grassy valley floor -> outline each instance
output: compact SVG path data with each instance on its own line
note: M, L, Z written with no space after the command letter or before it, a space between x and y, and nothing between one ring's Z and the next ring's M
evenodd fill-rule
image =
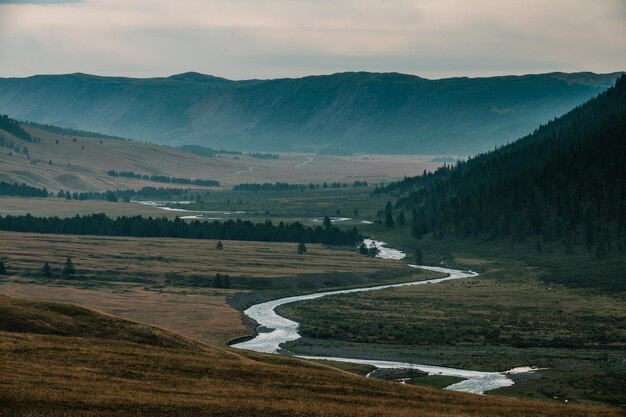
M320 355L374 358L451 366L469 369L502 371L518 366L538 366L546 369L537 373L521 376L513 387L496 390L493 394L566 402L598 402L622 405L626 403L625 367L626 325L623 293L588 287L568 288L545 277L553 271L546 264L558 265L559 253L546 254L542 266L502 257L502 250L486 257L487 248L477 245L472 247L452 241L424 241L406 240L413 244L418 243L429 260L444 259L449 265L482 271L479 277L427 286L410 287L344 296L333 296L283 307L282 313L300 322L304 339L288 344L287 348L298 353ZM389 232L385 238L392 242L393 236Z
M0 294L34 299L73 303L125 318L159 326L201 341L223 345L231 339L250 334L250 324L242 322L240 313L226 301L231 299L241 306L263 299L327 288L369 285L426 278L429 274L420 274L398 261L385 261L359 255L352 250L332 248L312 244L307 246L307 254L297 255L296 244L280 243L225 241L223 250L216 250L216 240L108 237L0 232L0 253L8 273L0 276ZM70 277L63 276L62 270L66 257L71 257L77 273ZM216 287L215 276L229 274L230 286ZM51 276L45 276L41 270L46 260L51 265Z

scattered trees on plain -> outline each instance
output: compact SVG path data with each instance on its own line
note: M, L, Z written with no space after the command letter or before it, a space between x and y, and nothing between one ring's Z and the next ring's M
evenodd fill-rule
M41 272L44 277L51 277L52 275L52 270L48 261L45 261Z
M76 270L72 261L71 257L67 257L62 272L63 277L66 278L71 278L76 274Z
M300 254L304 254L308 251L307 250L306 246L304 242L299 242L297 248L297 253Z

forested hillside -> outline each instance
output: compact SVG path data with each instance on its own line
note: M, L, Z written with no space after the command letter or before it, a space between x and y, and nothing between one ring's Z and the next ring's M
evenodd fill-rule
M389 226L393 226L401 212L408 214L413 236L418 239L429 233L435 238L457 237L464 238L525 240L532 236L538 237L537 250L541 251L541 242L563 241L564 252L571 252L575 246L583 245L600 260L611 253L624 251L626 244L626 76L622 76L612 88L560 118L542 126L531 134L509 145L421 176L409 178L378 189L375 193L388 193L397 200L379 212Z
M514 140L540 124L563 114L613 85L617 74L561 73L473 78L466 77L431 80L407 74L354 72L290 79L234 81L196 73L186 73L169 77L140 79L117 77L103 77L84 74L52 75L0 79L0 112L17 119L50 124L92 131L172 145L203 145L218 149L313 152L347 155L354 153L474 154Z

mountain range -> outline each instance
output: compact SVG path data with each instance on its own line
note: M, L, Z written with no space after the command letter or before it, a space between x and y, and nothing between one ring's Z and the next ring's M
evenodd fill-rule
M0 78L0 112L17 119L101 132L107 134L172 145L192 144L231 149L277 151L443 154L466 155L491 149L524 135L543 123L563 114L610 87L620 74L564 73L478 78L455 78L431 80L405 74L357 72L289 79L235 81L192 72L159 78L131 78L98 76L79 73L64 75L40 75L24 78Z

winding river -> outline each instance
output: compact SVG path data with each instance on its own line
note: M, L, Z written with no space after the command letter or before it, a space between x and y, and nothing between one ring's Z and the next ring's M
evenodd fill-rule
M430 270L447 274L444 278L360 288L324 292L283 298L254 305L243 312L258 323L257 334L254 338L231 345L231 347L265 353L280 354L290 354L284 350L280 348L280 344L301 338L298 331L299 323L276 314L275 308L287 304L335 295L374 291L390 288L418 285L429 285L451 280L473 277L478 276L476 272L455 270L439 267L408 265L414 268ZM485 372L411 363L335 357L294 355L305 359L324 360L369 365L381 369L415 369L433 375L453 376L463 378L464 380L449 386L445 389L481 394L490 390L513 385L510 375L520 373L531 372L535 369L529 367L515 368L505 372ZM379 249L378 257L389 259L403 259L406 255L401 251L386 247L384 243L379 241L365 240L366 245L375 244Z

